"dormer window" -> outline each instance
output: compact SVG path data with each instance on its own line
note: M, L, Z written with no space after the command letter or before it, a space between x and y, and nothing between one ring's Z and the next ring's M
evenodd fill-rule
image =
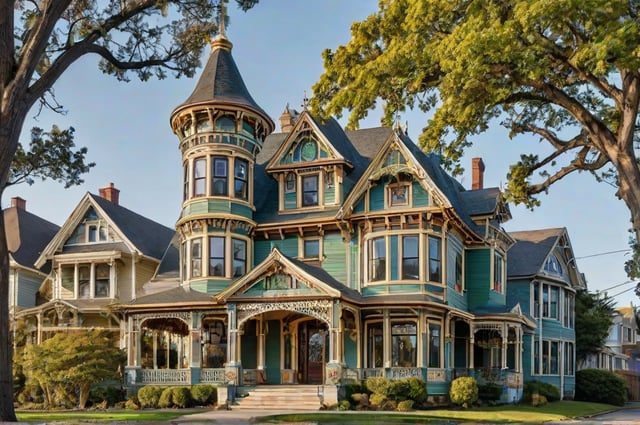
M75 230L72 236L67 240L66 244L71 245L75 244L108 242L108 232L107 225L103 220L99 219L94 209L90 208L82 221Z
M302 207L317 206L318 204L318 175L316 174L312 175L303 176L302 179L303 192L302 195Z
M407 184L394 184L388 186L388 203L390 207L399 206L405 206L409 205L410 186Z
M288 173L286 177L285 184L285 193L291 193L296 191L296 175L293 173Z

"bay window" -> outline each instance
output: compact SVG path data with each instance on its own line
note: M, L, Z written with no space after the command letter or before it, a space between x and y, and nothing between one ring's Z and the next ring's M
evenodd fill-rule
M228 196L228 159L224 157L213 157L212 166L212 196Z
M225 276L225 237L209 237L209 276Z
M429 281L434 282L442 282L441 261L442 256L441 249L441 239L437 237L429 236L428 240L429 246Z
M411 322L406 323L393 323L391 327L392 335L391 334L392 350L392 365L395 367L416 367L417 363L416 349L417 339L416 324Z
M194 184L193 191L193 197L201 196L205 196L206 184L206 158L199 158L193 161L193 180Z
M235 162L234 185L235 191L234 196L239 199L248 200L248 165L247 161L236 158Z
M246 250L247 245L246 241L237 239L232 239L233 263L233 276L234 278L242 276L246 273L246 263L247 259Z
M379 281L386 280L386 244L385 237L379 237L371 240L370 243L369 254L370 258L369 267L369 277L370 281Z
M402 279L419 279L419 245L418 247L419 240L418 236L404 236L402 239Z
M381 322L367 325L367 367L372 368L379 368L383 367L384 350L383 341L383 327Z
M79 299L108 298L112 297L111 282L111 265L104 263L83 263L79 264L69 264L61 265L60 272L60 280L61 298L68 299L78 298Z

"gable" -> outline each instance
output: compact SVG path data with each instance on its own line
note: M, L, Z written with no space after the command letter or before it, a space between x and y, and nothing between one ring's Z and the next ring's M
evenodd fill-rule
M349 145L346 135L335 134L335 124L332 120L324 124L319 123L305 110L300 115L290 132L285 138L266 166L267 172L272 173L280 169L288 169L300 167L307 167L314 164L348 163L348 153L343 151L348 150L345 145Z
M393 131L385 144L384 143L345 201L342 212L345 216L356 213L394 209L425 207L439 208L448 205L447 199L425 171L422 165Z
M75 245L89 243L112 242L119 242L123 240L117 234L106 218L97 213L94 207L90 206L86 211L84 215L64 243L65 246Z

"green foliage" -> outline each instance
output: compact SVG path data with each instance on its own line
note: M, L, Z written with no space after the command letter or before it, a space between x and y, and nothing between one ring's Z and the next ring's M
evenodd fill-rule
M22 183L33 184L37 178L44 180L50 179L64 184L65 188L84 183L81 175L88 172L94 167L95 163L86 163L85 159L87 152L86 146L75 151L74 133L75 129L71 127L63 131L54 125L48 133L37 127L31 129L31 140L28 152L19 144L11 166L10 175L6 186Z
M141 406L139 401L137 397L133 396L126 400L124 408L131 410L139 410Z
M532 401L534 394L538 394L545 397L547 401L554 402L560 400L561 396L559 388L552 384L544 382L538 381L529 381L524 384L523 393L523 401L528 402Z
M148 385L139 389L137 396L141 407L156 408L159 406L159 401L164 389L160 387L152 385Z
M180 386L171 388L172 392L172 398L171 396L173 406L181 408L191 407L193 402L191 395L191 391L189 387Z
M205 406L215 404L217 403L217 390L214 385L206 384L197 384L191 387L191 396L195 404L201 406Z
M612 405L623 406L627 398L627 390L625 380L621 377L613 372L599 369L584 369L576 372L576 377L575 400L612 404Z
M366 379L365 384L366 387L369 392L375 394L388 395L390 388L393 382L387 378L383 377L370 377Z
M163 408L169 408L174 406L173 395L174 395L173 388L171 387L166 387L162 392L159 399L158 403L158 407Z
M615 301L610 298L600 298L595 294L588 293L586 290L577 291L575 303L575 323L576 345L576 360L579 365L590 355L595 354L603 347L608 336L610 327L613 323L613 314L615 310Z
M425 123L418 143L426 152L440 152L442 163L456 176L464 172L459 161L478 136L495 125L503 125L511 136L546 141L549 148L544 156L525 152L509 171L506 194L508 201L532 208L540 204L535 195L547 193L550 186L572 173L588 171L599 181L605 181L620 189L615 193L629 207L636 241L640 233L640 202L637 198L639 179L636 122L640 99L636 94L640 88L640 80L628 81L626 75L635 75L640 67L640 21L637 17L638 2L626 0L523 0L472 2L461 0L381 0L377 12L351 26L351 40L345 45L323 52L324 72L312 88L311 110L325 116L339 116L348 112L348 127L355 128L376 106L383 109L383 123L390 125L398 114L411 108L425 112Z
M407 412L413 410L413 406L414 402L413 400L405 400L398 402L396 409L397 410L403 412Z
M478 396L480 400L487 402L492 402L499 401L501 397L502 393L502 389L501 385L493 383L486 383L478 386Z
M122 389L119 385L117 386L110 385L108 386L97 386L91 389L89 397L89 401L91 405L98 405L104 403L108 407L114 406L119 402L124 400L124 393Z
M451 384L449 394L451 402L457 405L461 405L466 408L471 407L478 399L478 386L474 377L460 377L453 380Z
M27 381L38 384L44 391L46 404L51 407L85 407L92 387L100 382L111 379L119 379L119 371L124 367L125 355L123 351L115 347L113 338L111 334L95 330L90 330L85 332L75 333L60 333L38 345L30 345L25 348L23 368Z

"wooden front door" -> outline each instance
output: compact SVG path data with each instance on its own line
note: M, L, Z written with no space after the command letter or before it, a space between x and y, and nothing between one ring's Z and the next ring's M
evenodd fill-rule
M324 381L324 372L326 360L327 344L327 334L326 327L319 321L302 322L299 326L299 356L298 361L300 372L300 381L304 384L322 384Z

